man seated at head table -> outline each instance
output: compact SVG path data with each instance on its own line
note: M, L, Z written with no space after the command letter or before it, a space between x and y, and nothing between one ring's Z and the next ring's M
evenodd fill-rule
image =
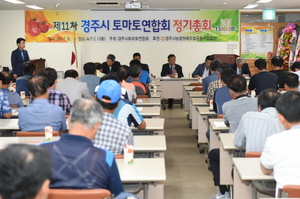
M106 149L112 151L116 155L123 154L124 145L128 144L129 145L133 145L133 134L130 127L126 124L114 118L113 114L117 107L121 98L121 89L119 84L114 80L106 80L101 83L99 88L96 94L96 100L102 105L104 112L103 119L101 124L99 128L93 141L95 147Z
M269 136L273 134L280 133L284 128L280 123L277 117L277 112L275 108L275 104L281 94L276 91L272 89L264 90L258 98L258 112L253 112L251 111L244 114L235 133L235 136L233 142L236 146L242 148L246 148L246 152L253 151L262 151L266 140ZM219 149L214 149L209 152L209 159L211 164L210 168L214 176L215 186L219 185L219 189L218 198L229 198L228 192L226 194L227 189L226 185L220 185L220 153Z
M204 78L210 75L210 64L214 59L214 57L210 55L208 56L206 56L205 61L204 63L198 65L192 74L192 77L197 78Z
M298 91L299 82L298 78L299 79L298 75L294 73L288 73L283 77L283 81L284 87L286 91Z
M55 89L61 92L66 94L69 98L71 104L73 104L73 103L75 100L83 98L88 99L93 99L90 93L86 83L78 80L78 73L76 70L70 69L71 70L67 70L64 75L64 80L57 83Z
M11 118L12 114L12 110L9 104L8 97L8 96L1 88L0 91L0 105L1 109L0 110L0 114L1 118ZM1 72L0 74L0 86L2 86L2 82L3 82L5 78L3 74Z
M22 100L20 96L17 92L12 92L8 89L12 83L12 78L11 74L10 74L6 72L2 72L3 76L4 74L4 79L2 81L2 89L4 92L8 97L9 105L15 107L23 107L24 105Z
M52 104L60 106L63 110L66 116L67 115L70 113L71 105L70 101L67 95L66 94L56 90L54 90L56 86L57 77L57 73L55 69L51 68L43 68L45 69L40 69L40 70L37 75L44 76L48 79L49 83L49 89L48 87L49 96L48 100L50 104Z
M280 133L271 136L267 138L262 154L260 158L261 164L261 169L263 173L267 175L273 173L276 183L276 195L279 188L281 188L285 185L300 185L300 161L299 157L300 151L300 147L299 143L300 135L299 128L300 130L300 92L296 91L288 91L281 96L276 103L276 107L278 114L279 120L286 130Z
M112 73L116 73L120 66L121 66L120 62L116 61L116 59L115 55L111 54L109 54L108 56L107 54L106 62L104 62L102 63L103 69L102 73L103 72L105 74Z
M51 172L51 158L50 154L47 150L42 147L33 145L25 144L12 144L0 152L0 194L3 199L47 199L48 197Z
M49 89L49 82L47 78L43 76L36 75L31 77L26 84L32 97L33 97L34 101L26 107L20 108L18 115L19 119L18 124L22 132L23 131L29 131L44 132L46 126L52 126L54 131L60 131L61 133L65 132L67 128L65 114L61 107L56 105L51 104L48 102L49 94L48 87Z
M236 59L236 63L230 65L231 68L235 71L236 71L237 75L241 75L245 77L250 77L251 75L251 73L249 69L248 63L245 63L245 62L244 58L240 57L239 57L237 58Z
M210 73L212 74L202 80L203 86L203 92L205 95L208 91L209 84L214 81L218 80L218 76L217 69L219 65L220 64L222 63L218 60L215 60L210 63Z
M113 194L117 195L123 191L123 187L113 153L105 149L94 147L92 142L98 129L101 124L103 116L103 110L100 104L93 100L85 99L79 99L74 102L69 119L69 134L63 134L59 141L44 143L41 145L49 150L53 159L52 168L52 174L50 180L50 188L69 189L108 189Z

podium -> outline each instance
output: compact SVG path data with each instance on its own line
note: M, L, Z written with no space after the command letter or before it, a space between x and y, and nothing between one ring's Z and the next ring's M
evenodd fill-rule
M232 64L236 62L236 58L240 56L233 54L213 54L215 60L217 59L224 63Z
M30 62L34 63L35 65L35 73L37 74L41 68L42 69L45 68L45 62L46 60L41 58L41 59L30 60Z

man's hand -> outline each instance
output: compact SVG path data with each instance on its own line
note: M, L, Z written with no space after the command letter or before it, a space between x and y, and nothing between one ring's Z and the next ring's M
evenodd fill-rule
M249 75L247 74L242 74L243 77L249 77Z
M17 74L13 74L14 79L17 79L18 75L17 77Z
M201 78L201 76L197 75L195 75L194 78Z

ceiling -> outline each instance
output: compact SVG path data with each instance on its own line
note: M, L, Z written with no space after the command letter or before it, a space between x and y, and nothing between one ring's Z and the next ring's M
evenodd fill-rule
M232 9L237 10L241 10L246 5L255 3L255 0L141 0L143 7L143 11L148 9L153 10L193 10L204 9L209 10L213 9L226 10ZM128 2L132 0L117 1L111 0L101 0L97 1L93 0L23 0L28 5L36 5L42 7L46 10L54 10L56 9L55 5L58 4L57 10L124 10L124 2ZM293 9L300 8L300 0L273 0L272 2L261 5L253 9L265 9L269 8L278 9ZM23 5L19 5L10 3L0 0L0 10L31 10ZM100 6L95 3L98 2L119 2L118 6ZM93 2L89 3L86 2Z

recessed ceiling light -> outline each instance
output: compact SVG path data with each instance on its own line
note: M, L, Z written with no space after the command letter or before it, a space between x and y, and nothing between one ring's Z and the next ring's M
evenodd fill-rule
M4 0L4 1L15 4L24 4L26 3L18 0Z
M272 1L273 0L260 0L255 3L268 3Z
M258 6L257 4L250 4L246 6L245 5L244 9L250 9L254 8Z
M34 9L44 9L44 8L34 5L25 5L26 7Z

